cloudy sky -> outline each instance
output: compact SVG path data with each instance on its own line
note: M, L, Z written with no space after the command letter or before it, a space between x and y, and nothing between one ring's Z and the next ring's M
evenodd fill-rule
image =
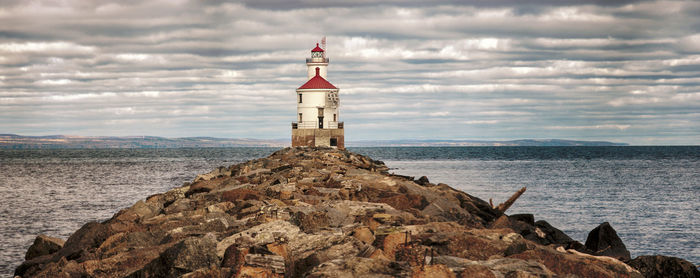
M27 135L146 135L172 137L206 136L236 138L289 138L296 112L295 89L306 81L305 59L318 41L326 35L330 82L341 88L341 118L346 124L346 140L394 139L455 139L500 140L531 138L553 138L625 142L635 144L698 144L700 140L700 16L700 1L508 1L504 0L462 1L311 1L261 0L238 2L191 0L160 1L2 0L0 7L0 132Z

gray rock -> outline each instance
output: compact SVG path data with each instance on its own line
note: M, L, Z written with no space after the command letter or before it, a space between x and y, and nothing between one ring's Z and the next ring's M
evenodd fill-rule
M600 255L613 257L623 261L627 261L630 260L630 252L627 250L625 245L619 237L614 229L610 225L608 222L604 222L589 232L587 239L584 246L591 251L593 255Z
M640 256L628 262L628 264L639 271L646 277L662 277L693 278L700 278L700 271L691 263L685 260L679 258L656 255L657 256Z
M450 256L438 256L434 258L433 264L445 264L452 270L455 272L462 272L466 270L476 268L474 266L485 267L493 273L497 273L506 277L552 277L556 275L541 263L534 261L529 261L509 258L495 259L483 261L474 261L462 258Z
M320 264L310 271L306 277L352 278L357 277L387 278L394 277L410 277L410 267L406 264L402 264L385 260L372 259L366 258L355 257L349 258L333 260Z
M548 245L552 244L568 246L572 242L574 242L574 240L560 230L552 226L547 222L543 220L535 222L535 232L524 236L527 239L534 241L543 245Z
M285 261L283 257L278 255L253 254L252 254L245 254L245 264L248 265L266 268L271 269L275 273L283 274L285 271Z

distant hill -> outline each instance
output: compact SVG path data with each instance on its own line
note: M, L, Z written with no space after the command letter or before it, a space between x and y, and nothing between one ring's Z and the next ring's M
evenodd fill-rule
M0 134L0 148L6 149L69 148L175 148L198 147L286 147L290 145L290 139L253 139L245 138L241 139L202 137L171 138L148 136L102 137L68 136L62 135L36 136L24 136L13 134ZM617 143L602 141L582 141L555 139L525 139L521 140L501 141L459 140L371 140L346 142L346 146L353 147L392 146L398 147L407 146L626 146L626 143Z
M261 139L229 139L223 138L201 137L170 138L147 136L107 137L94 137L72 136L57 135L43 136L23 136L12 134L0 134L0 148L11 149L64 148L176 148L199 147L282 147L290 145L288 139L267 140Z
M522 140L499 141L465 140L387 140L365 141L352 141L345 144L349 147L374 146L458 146L626 146L629 144L623 143L618 143L603 141L584 141L555 139L520 139Z

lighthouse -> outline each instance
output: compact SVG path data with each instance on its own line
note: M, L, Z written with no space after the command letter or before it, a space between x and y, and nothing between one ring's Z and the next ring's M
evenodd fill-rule
M307 81L296 90L297 112L297 121L292 123L292 147L305 146L313 147L320 146L340 148L344 148L344 123L339 121L339 88L336 87L327 80L327 68L329 61L325 54L324 50L316 43L316 47L311 50L311 58L306 58L307 72Z

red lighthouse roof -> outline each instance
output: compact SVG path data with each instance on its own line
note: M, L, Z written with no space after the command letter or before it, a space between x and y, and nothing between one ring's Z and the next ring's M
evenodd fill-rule
M300 87L297 89L337 89L337 88L325 79L319 75L320 70L317 66L316 71L316 75Z
M311 50L313 51L311 52L323 52L325 51L321 48L320 48L318 43L317 43L315 48Z

